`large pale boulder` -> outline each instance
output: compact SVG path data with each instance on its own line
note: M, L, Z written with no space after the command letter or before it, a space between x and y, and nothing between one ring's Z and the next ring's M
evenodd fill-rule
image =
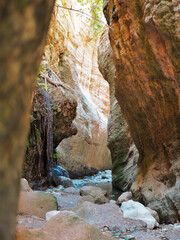
M101 229L105 226L109 228L118 228L122 230L126 230L127 225L129 229L132 229L136 227L140 228L146 226L146 224L140 221L128 219L125 219L121 210L116 204L112 203L108 203L100 205L95 204L90 202L83 202L77 206L73 211L80 217L85 221Z
M98 229L91 225L83 221L74 213L69 211L64 211L51 218L44 226L44 230L52 234L56 237L57 240L85 240L98 240L96 239L103 240L109 240L109 238L103 235Z
M38 229L27 229L23 227L17 227L16 230L16 236L15 240L57 240L53 235L42 230Z
M155 227L159 226L158 222L156 220L151 214L151 212L144 207L145 206L140 203L132 200L128 200L130 201L123 202L121 206L121 210L123 211L123 216L126 218L128 218L140 220L144 221L149 229L153 229Z
M21 214L25 214L34 215L40 217L45 217L46 213L49 211L53 210L57 210L57 201L55 197L51 194L46 193L42 192L35 191L33 192L22 192L20 193L19 202L18 213Z
M102 204L106 202L105 193L105 191L104 191L100 188L92 186L85 186L80 189L80 194L83 196L91 196L94 200L95 203Z

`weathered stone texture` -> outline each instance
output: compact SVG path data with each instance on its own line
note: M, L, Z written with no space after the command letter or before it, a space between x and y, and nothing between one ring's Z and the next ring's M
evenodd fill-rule
M114 0L108 0L108 10L105 2L105 7L110 26L109 33L114 56L116 72L115 77L115 94L120 105L124 116L127 122L132 136L140 155L138 164L139 168L135 183L133 184L132 189L135 197L151 207L158 211L161 220L173 222L180 218L179 212L180 210L179 205L180 197L177 193L179 186L180 176L179 174L180 164L180 93L179 89L180 81L179 69L180 63L180 49L179 44L180 36L179 32L180 26L179 9L180 5L179 1L133 0L120 1Z
M76 124L78 131L77 135L62 141L57 148L60 156L60 164L72 173L71 177L76 176L76 177L84 175L96 169L111 168L111 164L109 151L107 147L107 118L109 111L109 91L107 82L103 78L98 69L97 60L97 42L89 37L89 26L83 17L72 11L68 11L57 7L54 13L47 39L47 45L45 49L45 56L52 70L60 77L61 81L70 86L74 91L74 96L78 103L77 110L77 115L74 123ZM71 1L59 1L58 3L66 7L71 7ZM77 1L73 1L72 4L75 9L76 7Z
M98 54L99 68L103 76L108 82L110 86L110 113L108 121L108 146L111 152L112 162L112 178L113 186L123 191L129 190L131 186L134 181L136 176L137 168L138 152L133 142L129 132L128 126L124 118L120 107L115 96L115 88L114 83L115 71L115 67L113 61L113 54L108 35L108 28L105 28L103 33L100 39L98 50Z
M23 176L31 183L32 187L35 183L40 185L47 185L49 180L49 175L51 168L57 166L57 154L54 150L63 139L71 136L77 133L77 129L72 122L76 116L76 112L77 102L73 95L73 90L67 85L61 82L57 75L52 71L45 60L41 62L41 68L44 70L41 70L38 76L38 81L37 86L33 93L32 104L32 109L30 119L31 122L27 145L26 154L23 166Z

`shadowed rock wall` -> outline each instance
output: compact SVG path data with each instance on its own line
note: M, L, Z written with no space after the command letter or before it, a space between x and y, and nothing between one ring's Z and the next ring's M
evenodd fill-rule
M179 89L180 81L179 69L180 63L180 51L179 42L180 34L179 11L180 5L179 1L160 1L128 0L124 1L110 0L104 2L104 11L110 26L109 35L114 55L114 59L116 71L115 76L115 94L129 127L133 139L140 154L138 164L138 172L135 183L133 184L132 189L135 197L159 212L161 220L168 222L173 222L180 218L180 198L179 194L180 182L180 110L180 93Z
M137 150L133 142L129 132L128 126L124 118L120 107L115 96L115 88L114 83L115 71L115 67L113 61L113 54L108 35L108 27L106 27L100 39L98 50L98 56L99 68L101 72L104 77L108 82L110 86L110 113L108 121L108 146L111 152L112 162L112 182L114 187L119 189L123 191L129 190L131 186L135 179L137 170L137 162L139 155Z
M28 140L25 158L23 166L23 175L33 187L39 187L49 184L50 170L58 164L58 155L55 150L58 145L63 139L71 136L77 134L77 129L72 122L76 116L76 111L77 103L73 95L73 90L67 85L62 83L58 77L51 69L48 65L44 59L41 64L41 70L38 76L38 81L36 89L33 93L32 104L32 109L30 119L30 131L28 136Z

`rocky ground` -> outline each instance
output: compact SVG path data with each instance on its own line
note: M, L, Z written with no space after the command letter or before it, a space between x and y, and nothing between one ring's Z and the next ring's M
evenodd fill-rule
M110 171L106 171L95 176L73 181L74 187L65 188L61 186L49 189L44 192L32 191L25 180L22 180L22 187L19 206L19 214L17 217L17 234L16 240L31 240L47 239L66 240L96 240L135 239L139 240L143 239L150 240L162 239L167 240L180 240L180 223L165 225L160 225L149 230L149 223L147 219L145 219L146 222L136 219L125 218L121 209L123 204L122 202L127 200L130 202L129 198L129 194L123 195L117 201L109 199L112 197L116 199L116 195L113 195L111 191L111 176ZM139 207L138 211L141 211ZM140 215L138 212L136 215Z

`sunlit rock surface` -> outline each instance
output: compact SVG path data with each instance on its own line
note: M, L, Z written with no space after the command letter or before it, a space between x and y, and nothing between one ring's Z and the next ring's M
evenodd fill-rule
M104 8L105 13L110 26L109 34L114 55L116 72L115 81L116 96L129 127L132 136L140 155L138 165L139 168L136 180L132 187L133 192L136 199L140 200L153 209L157 210L161 221L172 222L180 219L180 197L179 193L180 185L180 100L180 93L179 89L180 81L179 71L180 61L180 49L179 44L180 36L179 32L180 28L179 16L180 2L178 1L129 0L125 1L118 1L111 0L105 1Z
M123 191L129 190L131 186L135 179L137 170L137 162L139 154L133 142L129 132L128 126L124 118L120 107L115 96L115 88L114 83L115 71L115 67L113 61L113 54L108 35L108 28L105 28L103 33L100 39L98 50L98 56L99 68L102 74L109 84L110 86L110 113L108 121L108 146L111 152L112 162L112 180L113 186Z
M110 168L111 164L109 151L107 147L107 118L109 111L109 96L108 83L103 78L98 70L97 59L97 44L95 40L91 39L90 40L88 27L89 25L81 15L78 16L75 12L55 7L55 11L51 21L51 25L47 39L47 45L45 49L45 55L46 59L55 73L60 77L61 81L70 86L74 91L74 95L78 103L77 110L77 115L75 121L78 131L77 135L62 141L57 149L59 153L60 164L70 171L70 177L76 176L77 177L92 171L92 168L99 169ZM75 1L58 1L59 5L67 7L80 8Z

